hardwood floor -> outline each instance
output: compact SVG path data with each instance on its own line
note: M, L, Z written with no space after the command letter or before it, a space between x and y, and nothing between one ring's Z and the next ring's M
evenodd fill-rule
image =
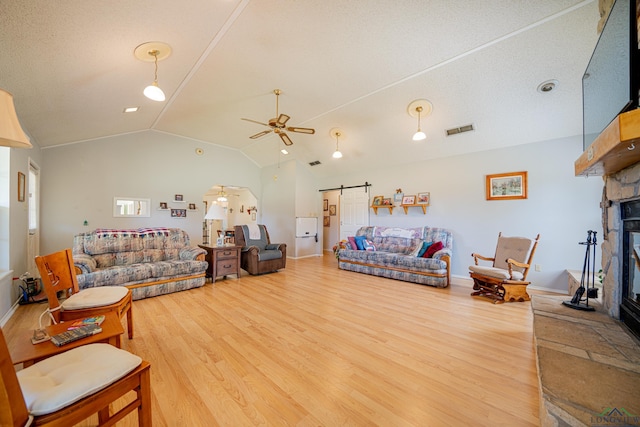
M440 289L339 270L335 258L328 256L287 261L287 267L278 273L221 280L201 288L133 302L136 335L132 341L123 336L123 347L151 362L153 421L156 426L251 426L258 425L335 426L340 425L365 426L533 426L538 425L538 390L532 329L532 316L530 302L497 305L470 296L471 288L458 285ZM34 328L44 305L21 306L4 328L10 346L18 330ZM130 415L118 425L136 425L136 415ZM95 425L96 418L80 425Z

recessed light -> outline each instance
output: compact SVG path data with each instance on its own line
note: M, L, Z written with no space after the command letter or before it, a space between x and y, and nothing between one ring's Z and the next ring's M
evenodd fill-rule
M287 150L283 148L283 149L280 150L282 154L287 155L288 153L288 151Z
M557 80L552 79L541 83L537 88L538 91L542 93L547 93L552 91L556 88L558 84Z
M137 112L139 109L139 107L125 107L123 111L124 113L128 113Z

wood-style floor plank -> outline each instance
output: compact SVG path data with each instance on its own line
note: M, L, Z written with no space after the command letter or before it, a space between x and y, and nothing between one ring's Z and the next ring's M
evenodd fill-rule
M440 289L339 270L333 256L323 257L287 261L287 268L277 273L260 276L231 277L196 289L133 302L137 336L129 341L123 334L123 347L151 362L153 420L155 426L338 426L443 426L462 425L485 426L538 426L538 383L535 363L530 302L497 305L470 296L471 288L460 285ZM45 305L20 306L4 328L10 346L20 330L34 328ZM118 426L136 426L136 414L130 414ZM98 417L82 422L81 426L95 425Z

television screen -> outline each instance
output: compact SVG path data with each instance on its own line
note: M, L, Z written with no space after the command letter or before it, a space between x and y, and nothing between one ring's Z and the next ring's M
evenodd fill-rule
M637 106L637 84L638 76L631 76L632 61L635 61L638 44L635 25L631 26L632 17L636 16L635 0L617 0L613 6L593 53L583 77L583 147L585 151L613 119L622 112ZM634 8L630 9L633 2Z

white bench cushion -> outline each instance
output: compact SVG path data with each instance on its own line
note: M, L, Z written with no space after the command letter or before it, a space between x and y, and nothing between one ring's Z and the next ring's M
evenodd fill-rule
M16 373L29 411L34 416L52 413L61 409L85 397L95 393L120 379L140 365L142 359L137 356L126 351L107 344L99 343L85 345L51 357L22 370Z
M104 306L114 304L123 299L129 290L123 286L103 286L99 287L85 289L72 295L61 303L62 309L67 310L76 310Z

